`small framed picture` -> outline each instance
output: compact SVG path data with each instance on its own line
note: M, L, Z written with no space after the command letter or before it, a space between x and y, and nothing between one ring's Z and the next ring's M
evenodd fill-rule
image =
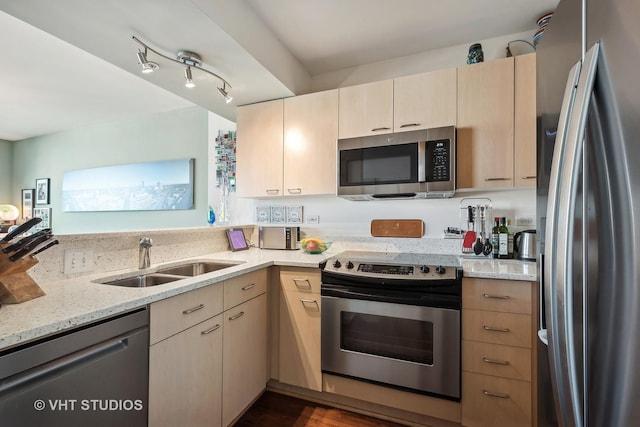
M49 187L50 178L42 178L40 179L36 179L36 195L35 204L50 204Z
M35 191L34 189L22 189L21 197L22 207L22 218L27 219L32 218L33 214Z
M249 249L248 243L245 237L244 233L242 229L236 229L232 228L226 230L227 236L231 250L234 251L246 250Z
M33 209L33 217L39 217L43 220L34 228L41 229L51 228L51 208L39 208L37 207Z

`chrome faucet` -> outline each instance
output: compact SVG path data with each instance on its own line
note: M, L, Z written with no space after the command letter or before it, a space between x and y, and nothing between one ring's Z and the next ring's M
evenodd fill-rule
M152 239L148 237L142 237L139 242L139 269L144 269L149 268L151 263L150 260L150 249L153 244Z

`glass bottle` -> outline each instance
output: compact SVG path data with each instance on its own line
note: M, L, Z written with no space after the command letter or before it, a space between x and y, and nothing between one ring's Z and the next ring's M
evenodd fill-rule
M506 217L501 217L499 227L499 258L504 259L509 258L508 245L508 239L509 233L508 229L506 225Z
M498 217L494 217L494 225L492 229L492 236L491 240L492 246L492 250L493 258L498 258L499 254L499 224L500 218Z
M472 44L469 49L467 60L467 64L473 64L483 62L484 58L481 44L479 43L475 43L477 44Z

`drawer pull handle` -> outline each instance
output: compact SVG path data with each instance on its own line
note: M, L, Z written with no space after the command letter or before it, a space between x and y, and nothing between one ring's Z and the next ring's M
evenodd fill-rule
M296 287L303 289L310 289L312 288L311 284L309 280L305 278L294 278L292 279ZM306 285L302 286L298 283L303 283L306 282Z
M523 176L522 179L534 179L538 177L535 175L531 175L533 176Z
M499 398L503 398L505 399L510 397L510 395L509 394L497 393L491 392L484 389L483 388L482 393L487 396Z
M404 124L400 126L400 128L411 127L419 126L421 124L419 123L406 123L408 124Z
M277 194L279 193L279 189L266 189L266 193L269 194Z
M512 179L510 178L500 177L496 177L494 178L486 178L485 180L486 182L495 181L507 181Z
M244 291L249 290L255 287L257 285L254 283L251 284L241 288Z
M302 189L300 188L288 188L287 191L291 194L300 194L302 193Z
M511 364L507 361L503 361L499 360L489 359L485 357L483 357L483 361L486 363L504 365L508 365Z
M241 317L245 314L242 310L241 312L234 316L229 317L229 321L230 320L232 321L237 319Z
M510 299L510 297L506 295L504 296L494 295L486 294L486 293L482 295L484 298L495 299L501 299L506 300Z
M371 129L372 132L379 131L388 130L392 129L388 127L378 127L376 128Z
M189 309L183 310L183 314L187 315L202 309L204 308L204 304L201 304L197 306Z
M315 304L317 310L319 311L320 309L318 302L314 299L300 299L301 302L306 309L306 304Z
M218 324L216 324L216 325L206 330L201 332L202 335L206 335L220 328L221 326Z
M485 325L483 326L484 330L496 332L510 332L510 329L508 328L499 328Z

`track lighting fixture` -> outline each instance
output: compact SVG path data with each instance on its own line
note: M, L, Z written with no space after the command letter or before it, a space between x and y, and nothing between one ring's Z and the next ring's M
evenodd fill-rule
M225 98L227 104L231 102L233 98L229 95L227 90L226 89L226 82L223 82L223 86L222 88L218 87L218 90L221 95Z
M215 73L203 67L201 57L197 53L189 51L180 51L175 59L164 54L150 47L135 36L132 36L133 40L137 42L143 49L139 49L137 55L138 61L142 67L142 73L149 73L158 70L159 66L156 62L149 61L147 55L149 51L167 60L181 64L186 66L184 75L186 80L185 87L190 88L195 87L192 77L192 69L200 70L218 79L223 83L222 87L217 87L218 91L225 99L228 104L232 99L228 92L227 85L230 89L232 87L227 81Z

